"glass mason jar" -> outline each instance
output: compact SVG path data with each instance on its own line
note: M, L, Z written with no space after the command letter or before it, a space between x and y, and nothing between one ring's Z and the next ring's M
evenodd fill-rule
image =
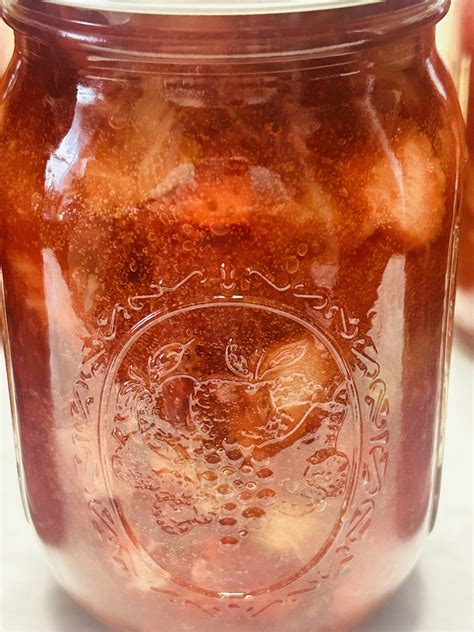
M435 516L452 309L459 171L463 156L461 119L453 85L434 48L434 26L448 6L443 0L367 2L157 2L9 0L6 17L16 32L16 53L2 88L0 155L2 261L9 369L23 491L30 519L47 550L53 571L66 590L100 618L121 628L144 631L187 630L338 630L349 628L395 590L410 571Z

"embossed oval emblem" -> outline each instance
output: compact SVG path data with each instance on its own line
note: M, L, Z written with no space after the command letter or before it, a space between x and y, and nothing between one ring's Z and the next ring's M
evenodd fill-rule
M316 324L310 324L292 311L250 302L208 302L149 316L136 324L108 368L99 415L100 454L107 488L125 532L149 563L158 567L175 583L205 594L259 594L287 586L315 566L332 544L343 525L357 477L361 429L361 417L351 372L331 335Z
M83 347L83 356L71 403L73 459L92 529L101 542L104 564L135 587L180 606L190 605L212 617L249 613L255 618L277 604L296 604L315 591L329 591L356 561L374 518L389 461L390 429L388 391L372 335L373 313L358 318L329 289L283 275L278 278L250 268L238 269L226 261L217 269L192 269L183 277L160 281L106 309Z

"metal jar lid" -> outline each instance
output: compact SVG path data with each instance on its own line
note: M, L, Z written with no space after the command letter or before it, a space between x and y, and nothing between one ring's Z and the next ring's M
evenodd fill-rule
M80 9L140 14L183 15L247 15L292 13L345 8L376 4L384 4L384 0L167 0L59 0L43 0L48 3Z

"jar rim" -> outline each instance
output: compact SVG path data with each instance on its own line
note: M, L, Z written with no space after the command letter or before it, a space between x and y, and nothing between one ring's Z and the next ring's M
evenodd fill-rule
M369 46L385 41L399 31L407 34L440 19L448 9L450 0L287 0L162 0L135 0L132 14L125 11L133 0L3 0L4 18L18 32L39 41L44 41L48 38L67 38L70 46L87 50L90 58L95 60L106 51L108 60L117 57L151 62L211 64L218 63L260 63L266 60L282 61L337 57L339 61ZM288 12L251 14L241 13L217 14L207 13L177 13L177 6L221 4L236 5L238 1L241 11L252 4L261 6L284 5ZM169 5L175 6L175 13L147 13L141 18L138 10L145 4L155 7ZM305 4L305 11L295 11L296 3ZM122 12L111 10L110 5L122 7ZM319 10L307 10L310 5L319 6ZM79 4L91 7L80 8Z
M167 0L138 0L134 1L126 0L43 0L47 3L73 8L121 13L168 15L186 15L190 16L207 15L246 15L295 13L350 8L375 4L384 4L386 0Z

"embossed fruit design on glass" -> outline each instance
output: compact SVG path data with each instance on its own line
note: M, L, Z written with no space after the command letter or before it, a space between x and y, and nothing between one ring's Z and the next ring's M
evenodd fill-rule
M447 7L440 1L228 3L141 2L9 0L5 15L18 34L15 56L3 84L0 117L0 203L7 355L25 506L61 585L82 604L119 629L204 631L221 630L344 630L354 625L395 590L411 570L436 513L445 384L449 354L458 172L463 156L461 123L453 86L434 48L434 25Z

